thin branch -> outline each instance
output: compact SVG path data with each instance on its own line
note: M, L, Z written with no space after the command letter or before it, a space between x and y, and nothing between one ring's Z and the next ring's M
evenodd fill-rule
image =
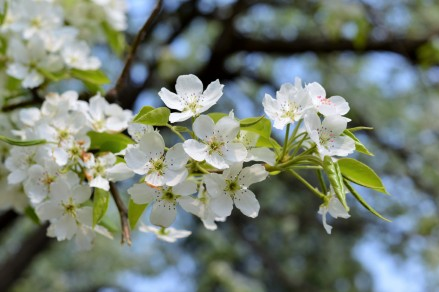
M107 94L107 99L117 101L119 93L120 93L124 86L124 84L129 74L129 71L140 44L145 38L161 9L163 0L158 0L154 9L151 14L137 34L134 40L130 50L126 58L124 67L116 83L115 87L110 90Z
M131 246L131 234L129 221L128 216L128 212L127 208L125 204L121 198L116 186L113 182L110 182L110 191L115 202L120 215L122 234L121 242L122 244L126 243Z

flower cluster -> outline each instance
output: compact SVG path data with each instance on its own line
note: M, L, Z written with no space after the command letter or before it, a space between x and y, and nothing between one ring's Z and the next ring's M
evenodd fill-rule
M2 49L6 54L6 58L0 61L0 67L5 66L7 75L21 81L21 86L25 88L35 88L42 85L48 79L55 79L59 76L67 75L70 70L90 71L98 69L101 65L99 59L92 55L90 47L96 42L102 40L90 38L86 35L99 36L105 35L104 31L123 31L126 27L124 0L112 1L107 0L79 1L70 1L58 0L50 1L28 0L6 1L7 6L1 5L3 9L6 7L3 23L0 29L0 39L2 43ZM0 76L1 81L5 84L7 76Z
M18 192L13 196L8 196L8 200L3 198L3 205L16 206L15 210L22 211L27 204L34 209L40 220L49 220L51 223L48 234L60 240L71 239L74 235L83 248L89 247L96 231L105 232L103 226L93 226L92 217L92 208L89 203L92 193L92 188L98 188L109 191L109 181L116 181L128 178L134 175L123 162L119 163L113 153L105 152L96 155L91 152L91 141L87 133L94 132L118 133L126 129L132 117L131 111L122 109L114 104L110 104L99 94L91 98L89 102L78 100L78 94L72 90L61 94L48 94L40 109L36 108L29 108L19 111L16 118L16 123L20 126L20 130L11 131L23 140L32 140L45 139L45 144L26 147L14 146L10 149L9 154L5 161L5 167L8 171L7 180L1 181Z
M343 116L349 111L348 103L340 96L326 98L325 90L316 82L303 86L299 78L294 84L283 84L274 99L267 94L263 101L265 113L272 121L264 117L237 119L232 111L228 114L207 112L222 96L224 86L217 80L209 84L205 90L201 81L194 75L182 75L176 81L176 94L163 87L158 94L168 108L153 108L145 105L135 117L130 111L109 103L98 93L87 101L78 100L78 92L68 91L62 94L51 93L46 96L41 108L23 108L14 115L13 124L5 122L0 130L0 134L17 136L27 147L15 146L5 149L4 164L0 170L1 181L7 191L0 199L0 209L13 208L20 212L30 207L40 219L50 221L48 235L61 240L74 238L82 248L90 248L96 233L112 236L100 223L107 210L112 182L130 179L134 174L141 175L140 180L128 188L129 202L128 216L131 226L135 226L145 209L150 208L150 226L141 222L139 231L155 233L160 239L172 242L192 233L170 227L176 219L178 206L199 218L207 229L216 230L218 221L225 221L232 213L234 205L243 215L253 218L258 217L260 205L256 195L250 188L253 184L264 181L270 173L289 172L298 179L323 201L318 213L322 215L325 230L330 234L332 227L326 222L326 216L346 218L350 217L346 199L347 188L357 199L358 195L350 185L349 181L363 185L361 177L351 176L350 167L365 167L355 160L343 158L361 146L364 154L367 150L346 126L350 119ZM315 169L320 175L320 189L313 187L294 170L304 168ZM162 132L162 128L171 130L182 141L167 147ZM271 121L278 130L286 128L283 146L271 137ZM384 186L367 186L385 192ZM186 127L187 120L192 120L192 127ZM177 111L171 113L169 108Z

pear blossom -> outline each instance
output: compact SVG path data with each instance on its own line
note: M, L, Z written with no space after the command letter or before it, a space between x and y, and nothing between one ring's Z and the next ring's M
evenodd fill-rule
M232 163L241 162L245 160L247 156L247 151L244 145L241 143L234 141L238 134L239 130L239 122L228 116L223 117L215 124L209 116L202 115L196 119L193 125L193 129L195 134L200 140L191 139L187 140L183 143L183 147L186 153L192 158L197 161L202 161L204 160L211 165L219 169L227 169Z
M296 79L295 85L288 83L282 84L280 90L276 92L276 99L273 99L269 94L265 94L263 101L264 110L268 117L274 121L274 127L282 130L287 124L291 124L301 119L307 110L312 107L312 104L308 94L302 87L300 79Z
M171 123L184 121L188 119L199 115L207 110L215 104L223 94L223 85L217 80L209 84L209 85L203 93L203 85L200 79L194 75L190 74L191 75L182 75L177 78L176 85L176 94L171 92L167 88L162 88L159 95L167 107L180 111L182 113L171 113L169 119Z
M89 108L87 117L91 124L94 130L98 132L120 132L124 130L128 127L128 123L132 118L132 112L129 110L124 110L119 106L115 104L111 104L104 98L98 93L98 94L93 97L89 99Z
M149 233L153 233L160 239L167 242L174 242L178 239L184 238L188 237L191 233L191 231L185 230L178 230L172 227L168 227L168 228L153 226L143 224L139 226L139 230L142 232Z
M89 185L92 187L100 188L107 191L110 189L109 181L116 181L126 179L132 177L134 174L126 165L125 163L116 164L116 156L112 153L107 153L107 154L97 157L91 154L85 162L86 172L87 179L89 180Z
M260 136L259 134L249 131L241 130L236 140L241 143L246 147L247 151L247 156L243 162L256 161L261 161L265 162L270 165L274 165L276 157L275 153L267 147L256 147L257 142Z
M63 175L61 172L60 166L51 160L44 161L44 166L39 164L35 164L30 167L28 173L28 177L24 183L24 190L33 204L36 204L41 202L49 195L51 187L58 179L64 179L68 180L71 185L79 184L79 179L77 175L73 172L69 171Z
M170 148L165 155L165 144L161 135L156 132L146 133L140 140L139 144L127 148L125 158L128 167L138 174L145 174L145 182L146 182L154 186L161 186L166 184L169 186L173 186L181 182L187 177L188 173L186 168L186 164L189 158L184 151L181 143L179 143Z
M309 112L304 119L306 128L310 138L316 145L319 153L322 158L325 156L347 156L355 151L355 144L354 140L346 136L341 136L343 132L347 127L349 119L338 115L327 116L322 122L316 112Z
M325 229L328 234L332 234L331 233L333 227L327 223L326 219L326 215L329 213L334 219L341 218L348 219L350 216L346 210L336 196L333 190L331 189L329 193L328 191L327 197L328 199L319 207L318 214L322 215L322 219L323 225Z
M132 200L137 204L146 204L153 203L150 219L152 224L163 227L169 227L174 222L177 213L176 208L177 203L179 203L182 198L188 197L196 192L197 188L197 184L192 181L184 181L174 186L152 187L144 183L140 184L136 184L127 191L131 196ZM181 205L184 209L185 205Z
M305 88L308 92L310 96L315 109L320 113L325 116L338 115L345 115L350 109L349 105L343 97L339 96L333 96L329 98L326 98L326 93L324 88L317 82L312 82L314 83L307 84Z
M86 42L80 41L72 41L72 42L65 44L61 52L61 55L67 67L72 68L83 70L94 70L98 69L101 65L100 60L96 57L90 56L90 49Z
M24 213L25 208L29 206L29 200L25 193L24 193L22 188L20 184L12 184L8 183L7 175L8 173L7 169L2 165L0 163L0 187L2 191L0 194L0 210L5 210L12 209L16 212L20 214Z
M29 147L13 147L11 148L9 157L5 160L5 166L10 172L8 176L8 184L17 184L23 182L28 176L28 172L31 166L37 163L36 159L37 153L40 149L36 146Z
M92 207L88 206L82 206L82 204L90 199L91 193L91 188L85 185L70 186L67 182L60 180L51 185L50 199L37 206L35 210L38 217L42 220L49 220L51 224L48 230L48 236L56 237L58 241L67 239L70 240L74 235L78 233L82 225L88 226L92 226L93 221L92 217L93 215Z
M217 228L215 221L225 221L225 218L216 216L214 212L212 211L211 206L212 199L203 184L201 184L199 190L197 198L188 197L184 197L180 199L179 203L186 211L191 213L201 219L206 229L211 230L216 230Z
M212 198L211 207L214 213L219 217L226 217L230 215L233 208L233 204L245 215L253 218L257 217L260 207L259 203L252 191L248 189L249 186L255 183L263 181L268 175L268 173L262 165L256 164L249 167L243 168L241 163L237 163L233 165L222 174L211 174L205 175L204 181L208 192Z
M154 131L154 129L152 126L143 124L135 123L129 123L127 131L128 131L128 133L132 138L135 142L139 143L139 142L143 136L147 133L150 133Z
M44 80L44 76L37 69L42 69L51 72L55 72L61 70L63 66L63 62L59 56L47 53L44 48L44 44L41 38L34 36L25 44L19 40L14 38L10 41L8 49L8 56L13 60L8 65L7 70L7 74L22 81L22 86L25 88L34 88L42 84Z

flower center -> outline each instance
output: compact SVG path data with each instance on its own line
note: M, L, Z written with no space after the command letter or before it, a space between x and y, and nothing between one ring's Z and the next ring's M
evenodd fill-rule
M225 190L233 193L238 190L240 189L240 187L236 180L232 181L226 181L226 188Z
M62 205L64 209L64 214L68 214L74 218L76 218L76 207L74 203L73 202L72 198L69 198L69 201L66 203L62 203Z
M208 144L208 152L210 156L213 153L218 152L219 154L223 154L219 152L222 146L224 146L225 143L214 138Z

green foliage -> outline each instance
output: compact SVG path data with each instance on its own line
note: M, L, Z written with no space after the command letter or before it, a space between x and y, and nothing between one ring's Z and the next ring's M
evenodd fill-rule
M380 178L371 168L357 160L349 158L343 158L338 160L338 164L344 177L348 180L357 184L377 191L386 194L388 194Z
M36 213L34 208L30 206L29 206L25 208L24 213L28 218L32 220L34 223L39 225L40 224L40 220Z
M353 139L355 143L355 147L356 151L370 156L374 156L360 141L351 131L347 130L346 130L342 133L347 136Z
M162 107L154 109L155 108L148 106L144 106L138 114L134 117L133 122L137 123L141 123L146 125L157 126L166 126L168 123L170 114L170 110L166 107Z
M11 145L20 146L31 146L45 144L46 142L47 141L42 139L36 140L31 140L23 141L8 137L0 135L0 141L6 142L7 143Z
M98 224L105 214L108 208L110 199L110 194L109 192L99 188L95 188L94 190L93 201L93 227L97 224Z
M71 76L85 82L87 84L97 85L101 85L110 83L110 80L103 71L99 70L85 70L71 69L70 74L71 72Z
M343 177L338 164L333 162L332 158L328 156L324 156L323 166L324 170L337 197L347 211L349 211L349 208L346 202L346 194L344 188L343 181Z
M103 22L102 25L106 38L110 47L116 55L121 56L123 53L125 49L126 45L126 41L123 33L117 31L112 28L107 22Z
M240 125L242 130L247 130L245 131L253 132L258 134L262 137L267 139L270 137L271 133L271 121L266 118L262 116L263 117L256 117L246 118L240 121Z
M97 150L103 152L108 152L117 153L126 148L129 144L133 144L135 142L125 135L120 133L113 134L90 131L86 134L90 137L91 141L90 150Z
M137 204L131 199L130 199L128 207L128 217L131 229L134 229L137 223L144 211L148 205L149 204Z
M228 116L228 114L220 112L215 112L213 113L209 113L208 115L214 122L215 123L217 122L222 118L226 116Z

